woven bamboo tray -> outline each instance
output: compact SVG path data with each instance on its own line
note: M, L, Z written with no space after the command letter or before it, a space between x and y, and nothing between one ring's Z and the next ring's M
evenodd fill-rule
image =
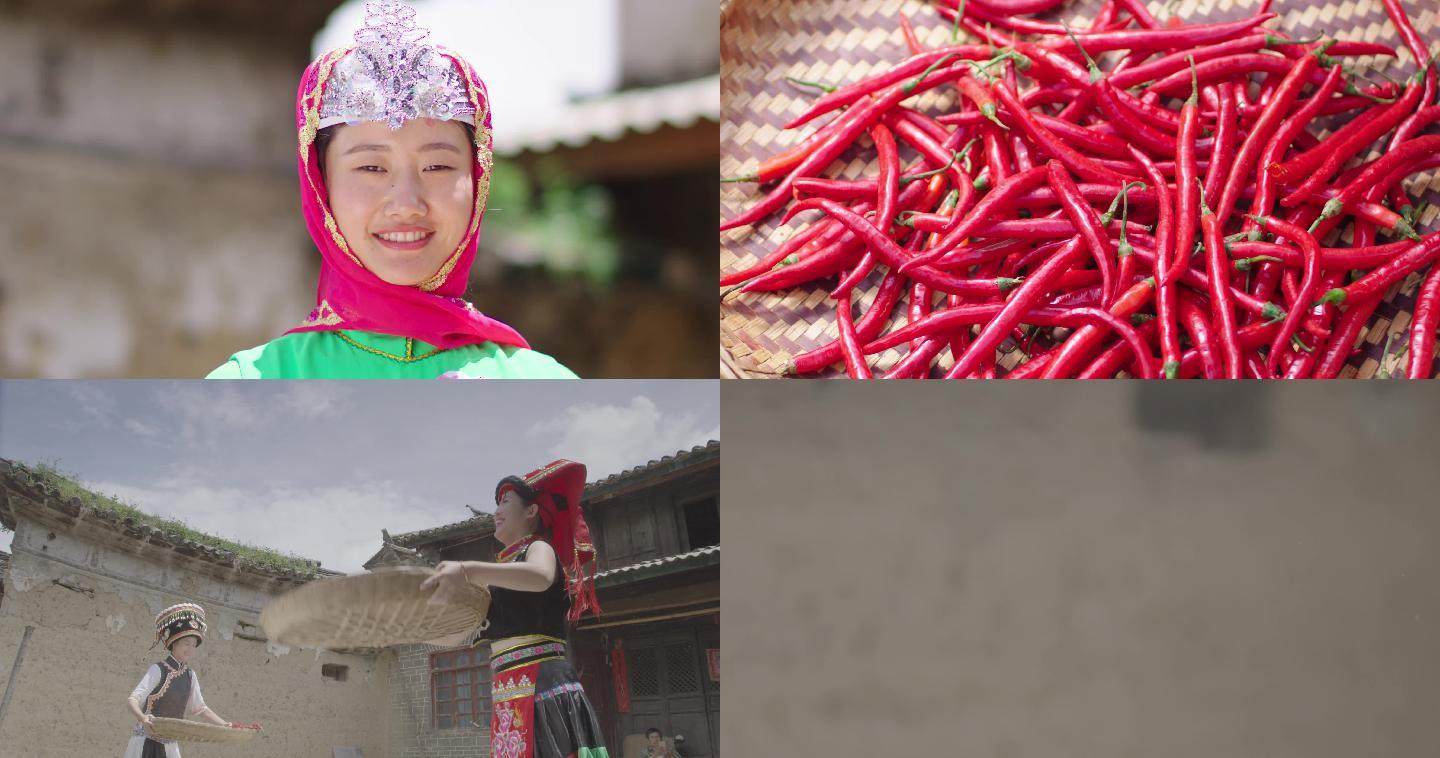
M729 177L753 171L761 160L807 137L825 118L793 131L783 131L784 123L805 110L814 95L784 82L786 76L845 84L887 68L908 55L898 24L898 13L908 14L922 43L931 48L947 44L951 30L928 0L731 0L721 6L721 174ZM727 377L774 378L792 357L838 338L833 303L826 292L834 280L777 293L732 294L720 303L721 364ZM1276 0L1271 8L1281 16L1269 25L1301 38L1320 34L1389 44L1398 50L1397 58L1347 58L1358 69L1398 76L1415 71L1413 57L1395 32L1379 0L1332 1ZM1412 274L1386 294L1362 337L1361 354L1352 357L1339 376L1369 378L1383 371L1404 373L1404 358L1396 356L1405 345L1420 274ZM756 225L720 233L720 272L748 267L802 226L799 221L781 228L778 213ZM1225 21L1254 14L1261 0L1179 0L1175 12L1191 22ZM1440 171L1412 177L1404 186L1413 201L1430 203L1417 221L1421 233L1440 227ZM1419 34L1432 41L1440 40L1440 13L1434 0L1405 0ZM737 215L761 196L755 185L726 184L720 194L720 218ZM844 179L876 174L878 166L858 149L848 154L827 174ZM1054 13L1082 26L1092 20L1102 0L1071 0ZM953 89L940 87L914 100L921 110L932 112L953 106ZM878 271L858 287L856 316L872 304L882 275ZM904 347L878 355L877 376L904 356ZM1017 352L1004 355L999 365L1008 370L1022 360ZM937 375L949 366L948 350L938 362ZM1148 7L1158 14L1163 3L1151 0ZM1383 348L1394 332L1388 355ZM825 376L844 376L832 368Z
M221 744L241 744L251 741L259 734L259 730L234 728L183 719L155 717L153 726L149 727L148 731L157 738L188 742L197 742Z
M262 611L261 622L271 640L284 644L332 649L380 648L401 644L418 644L472 632L484 623L491 599L487 589L469 584L453 604L429 605L429 592L420 591L421 582L435 573L426 568L404 567L363 574L322 580L306 584L275 599Z

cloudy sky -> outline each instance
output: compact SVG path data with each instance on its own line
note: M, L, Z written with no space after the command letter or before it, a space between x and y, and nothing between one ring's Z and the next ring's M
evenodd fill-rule
M506 474L524 473L559 457L586 462L591 481L720 436L718 383L711 381L589 381L577 382L82 382L76 381L0 382L0 458L55 465L78 476L88 487L132 501L146 511L179 519L200 531L313 558L338 571L356 571L379 546L382 526L395 534L468 519L467 504L492 512L493 483ZM8 549L12 534L0 530L0 549Z

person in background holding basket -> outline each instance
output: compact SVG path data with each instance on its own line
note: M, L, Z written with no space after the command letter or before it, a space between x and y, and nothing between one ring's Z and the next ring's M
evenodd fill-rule
M164 660L150 666L127 700L128 708L137 721L123 756L127 758L180 758L178 742L148 736L145 728L153 726L155 717L182 719L189 715L199 715L211 723L223 726L234 726L219 716L205 704L195 671L189 666L189 661L204 638L207 626L205 612L201 606L191 603L181 603L165 609L156 616L156 644L163 644L169 653Z
M581 464L561 459L524 476L507 476L496 485L495 538L504 545L495 562L442 561L420 589L434 591L429 602L443 603L468 582L489 587L491 602L484 637L491 641L492 694L491 753L494 758L609 758L597 717L566 654L566 631L587 611L598 616L593 577L585 571L597 556L580 506L587 469Z

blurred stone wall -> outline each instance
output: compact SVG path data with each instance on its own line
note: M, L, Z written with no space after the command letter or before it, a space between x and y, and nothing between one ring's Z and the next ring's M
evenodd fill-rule
M337 2L218 3L96 2L12 3L0 11L0 286L0 374L8 376L199 376L239 349L263 342L304 315L314 295L312 248L298 212L293 163L293 95L313 31Z

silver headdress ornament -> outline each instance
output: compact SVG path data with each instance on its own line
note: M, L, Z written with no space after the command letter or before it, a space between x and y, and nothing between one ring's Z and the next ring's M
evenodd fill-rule
M358 46L337 64L327 84L320 110L318 129L345 122L384 121L393 129L399 129L405 121L417 118L431 118L441 120L466 120L474 118L475 110L469 99L466 84L452 62L438 52L433 45L419 44L429 36L429 30L415 26L415 9L393 0L366 3L366 25L353 35Z

